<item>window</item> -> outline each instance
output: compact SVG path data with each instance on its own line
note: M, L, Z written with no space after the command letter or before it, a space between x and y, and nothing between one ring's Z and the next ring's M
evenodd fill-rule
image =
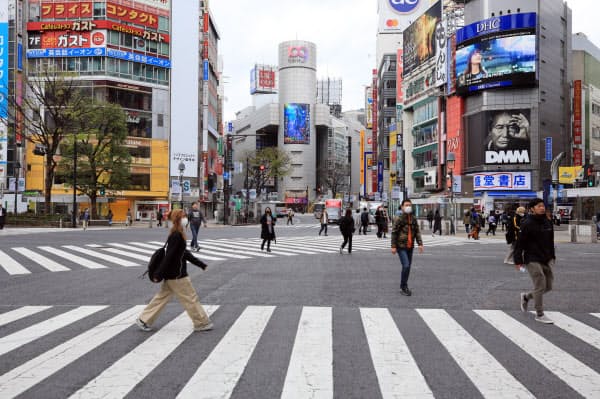
M133 39L132 35L128 34L121 34L120 37L121 38L120 43L121 46L126 47L129 49L131 49L133 45Z
M94 3L94 19L104 19L106 14L105 9L105 3L101 3L98 2Z
M387 80L385 83L385 88L388 89L396 88L396 80Z
M157 114L157 126L160 127L164 127L164 114Z
M169 45L168 43L160 43L159 54L162 55L169 56L170 52Z
M169 19L163 16L159 16L158 25L158 30L164 32L168 32L169 30Z
M130 189L135 190L149 191L150 189L150 174L131 174L130 179Z
M120 43L120 32L109 30L108 33L108 40L109 44L115 45L119 45Z
M128 151L132 158L150 158L151 156L151 149L150 147L138 146L139 147L128 148Z
M600 115L600 104L594 103L592 103L592 114L596 115Z
M129 62L124 60L120 60L119 63L119 72L122 74L129 74L130 72L130 64Z

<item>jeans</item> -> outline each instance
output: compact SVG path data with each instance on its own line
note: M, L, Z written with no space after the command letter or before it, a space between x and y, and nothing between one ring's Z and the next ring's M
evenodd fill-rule
M398 248L397 251L402 267L401 277L401 281L400 288L408 288L407 284L410 272L411 264L412 262L413 248L407 249L408 248L402 249Z
M323 224L322 222L321 224L321 228L319 232L319 234L320 236L323 231L325 232L325 235L327 235L328 226L327 223Z
M342 250L348 243L348 252L351 253L352 251L352 234L343 234L344 241L341 246Z
M198 246L197 241L198 231L200 227L199 225L190 224L190 226L192 234L192 239L190 245L193 249L194 248Z

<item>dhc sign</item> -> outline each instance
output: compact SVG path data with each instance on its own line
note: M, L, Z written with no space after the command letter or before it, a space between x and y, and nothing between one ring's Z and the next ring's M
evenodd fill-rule
M418 6L419 0L389 0L389 3L392 8L396 11L400 13L409 13L411 12Z
M485 151L485 164L526 164L530 163L529 150L509 150L507 151Z

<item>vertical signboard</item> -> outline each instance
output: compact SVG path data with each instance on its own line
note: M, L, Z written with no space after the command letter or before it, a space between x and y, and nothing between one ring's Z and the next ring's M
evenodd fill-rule
M582 145L582 80L574 80L573 99L573 143L576 145Z
M362 188L365 183L364 172L364 161L365 155L364 157L365 147L365 131L361 129L360 134L360 150L359 148L360 154L360 185Z
M447 48L448 42L446 34L447 30L447 22L442 12L442 19L436 24L435 38L437 46L435 55L436 65L435 86L438 87L444 85L448 79L447 72Z
M554 159L552 158L553 146L552 137L546 137L545 140L545 161L551 161Z
M372 79L373 101L373 115L372 138L372 144L371 148L373 153L373 157L376 161L378 154L377 138L378 130L378 70L373 68L372 73ZM372 182L371 188L372 192L377 192L377 171L375 167L371 172Z
M397 51L397 81L396 86L397 96L396 101L397 105L403 106L404 100L404 96L402 87L403 77L403 49L399 48Z
M8 114L8 68L9 64L8 59L9 49L8 26L8 0L0 0L0 120L0 183L5 184L6 176L8 135L7 125L6 121Z

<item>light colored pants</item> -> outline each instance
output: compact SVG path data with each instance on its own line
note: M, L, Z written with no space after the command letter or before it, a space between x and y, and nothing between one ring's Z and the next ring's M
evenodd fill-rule
M159 291L152 299L143 311L139 318L148 325L152 325L163 309L169 301L173 293L182 305L192 320L195 329L207 325L210 321L208 316L200 303L196 292L192 284L189 276L180 279L170 280L164 280Z
M534 290L527 294L527 299L533 299L536 312L539 314L543 313L543 294L544 294L552 290L553 282L553 274L552 267L553 261L548 265L536 262L529 262L526 266L534 285Z
M509 249L507 254L504 260L504 263L509 264L514 264L514 251L516 246L516 242L511 243L513 244L509 244Z

